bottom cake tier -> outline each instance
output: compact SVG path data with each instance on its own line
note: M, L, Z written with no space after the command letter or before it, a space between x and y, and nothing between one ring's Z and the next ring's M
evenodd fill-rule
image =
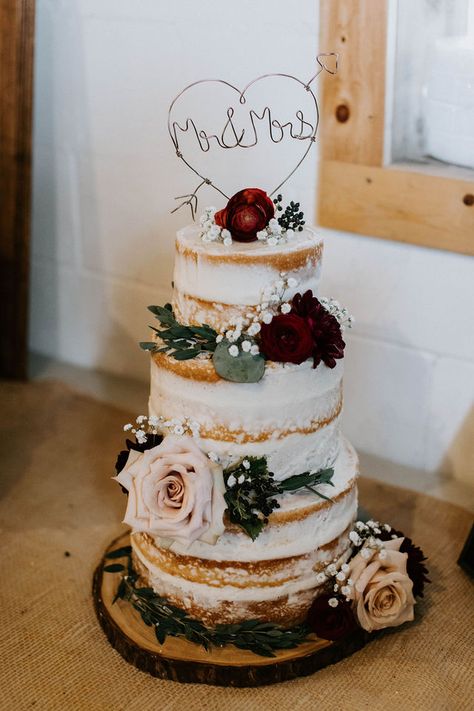
M237 526L228 522L225 532L213 546L197 540L188 547L175 543L170 547L160 546L160 539L143 532L132 532L131 540L133 563L143 583L194 617L211 626L221 623L233 623L252 618L258 618L289 627L303 622L313 601L325 587L326 579L322 572L327 565L338 560L350 549L348 534L357 515L357 492L356 479L358 471L357 455L348 441L344 440L334 467L333 486L326 485L320 490L330 501L321 498L309 491L286 494L280 498L280 508L272 513L263 531L254 541Z

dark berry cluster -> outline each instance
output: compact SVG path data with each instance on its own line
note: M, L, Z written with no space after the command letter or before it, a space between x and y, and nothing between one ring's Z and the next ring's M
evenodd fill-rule
M278 212L283 212L283 214L278 218L278 222L282 228L286 230L291 229L295 231L302 231L305 223L304 218L304 213L300 209L300 202L296 203L291 201L284 211L283 211L282 200L283 199L280 193L273 201Z

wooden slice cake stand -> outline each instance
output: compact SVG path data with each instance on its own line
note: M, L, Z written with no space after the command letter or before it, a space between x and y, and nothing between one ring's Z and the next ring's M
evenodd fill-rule
M98 620L110 643L122 656L125 660L155 677L190 683L203 683L222 686L249 687L276 683L311 674L352 654L363 647L367 641L367 634L361 629L340 641L332 642L311 636L310 640L293 649L276 651L274 658L263 657L249 651L239 649L231 645L206 651L203 647L179 638L168 637L163 644L159 644L152 629L144 624L139 615L128 602L120 600L113 604L113 600L120 578L120 573L103 573L103 567L111 562L104 557L115 548L129 545L130 539L128 533L111 542L93 576L93 600Z

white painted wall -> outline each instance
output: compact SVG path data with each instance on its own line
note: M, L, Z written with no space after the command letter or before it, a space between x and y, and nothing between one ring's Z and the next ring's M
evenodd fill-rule
M194 186L193 179L174 155L166 130L167 107L171 97L184 85L199 78L218 75L241 85L258 73L283 70L306 78L313 73L317 33L317 3L311 0L288 4L285 0L175 0L37 0L33 239L30 342L33 350L83 366L144 378L148 377L148 359L135 344L147 334L147 304L163 302L168 296L173 259L174 232L189 218L183 211L170 215L174 197ZM454 473L465 480L474 469L472 396L474 369L472 306L474 276L469 258L360 236L323 230L326 240L323 291L349 305L358 322L348 340L346 388L346 431L359 449L411 466ZM301 200L308 215L313 213L316 188L316 158L309 159L285 191L285 198ZM277 171L281 157L268 156L269 176ZM209 193L200 204L219 204Z

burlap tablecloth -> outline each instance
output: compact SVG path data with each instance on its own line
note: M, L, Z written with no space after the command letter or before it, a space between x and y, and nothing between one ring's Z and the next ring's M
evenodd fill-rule
M3 430L0 502L1 548L1 607L0 646L1 684L0 709L114 710L143 711L154 709L225 711L245 709L303 710L422 709L474 709L472 583L455 563L472 521L470 515L459 508L419 494L361 479L360 491L363 504L376 517L389 522L413 536L429 556L432 581L426 600L418 605L421 620L395 633L386 634L352 657L309 677L275 686L252 689L231 689L179 684L152 678L130 666L110 647L95 618L91 597L91 575L107 543L122 531L124 499L117 485L110 480L116 455L123 442L122 425L131 415L73 392L60 383L2 384Z

